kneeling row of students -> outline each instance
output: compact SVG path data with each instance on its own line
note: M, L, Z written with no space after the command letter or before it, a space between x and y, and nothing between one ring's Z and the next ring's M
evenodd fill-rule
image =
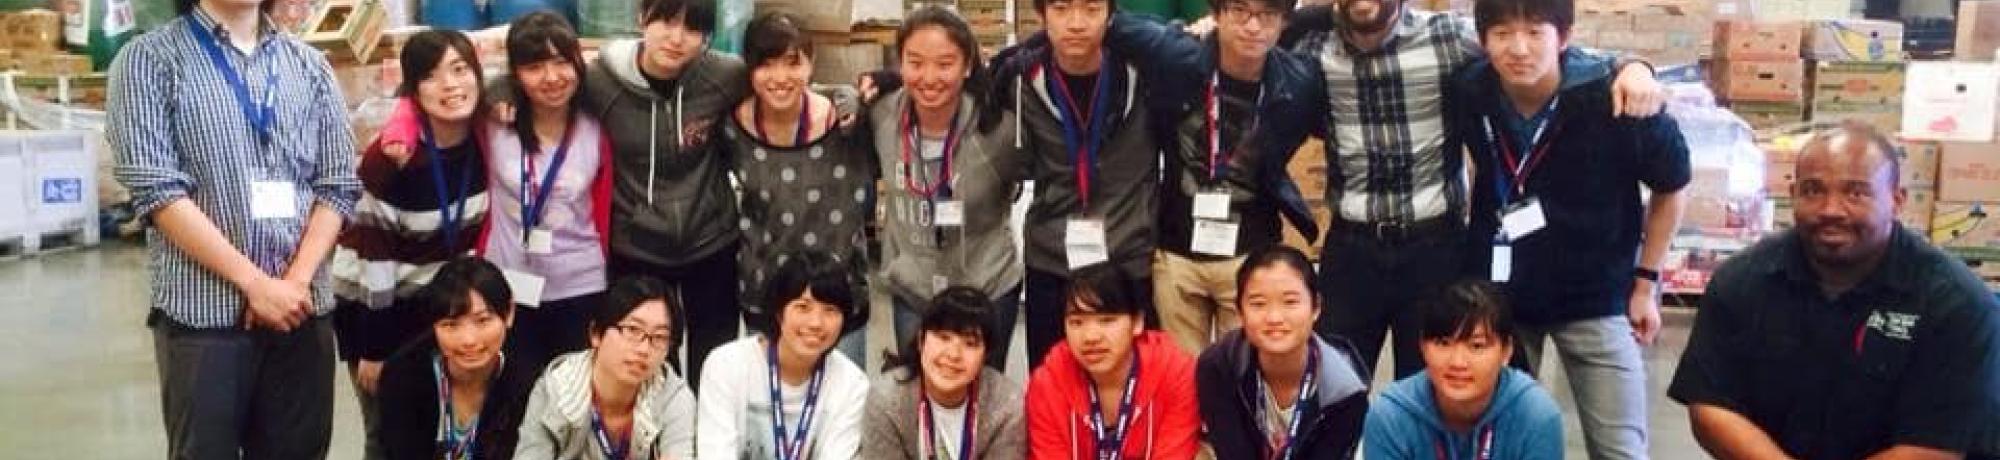
M544 370L506 356L508 330L514 319L513 297L501 271L482 259L464 258L448 262L426 288L422 313L433 333L399 350L384 367L379 396L385 452L389 458L656 459L1003 459L1010 458L1189 459L1209 444L1218 458L1351 458L1365 436L1368 458L1561 458L1561 415L1549 395L1528 376L1505 365L1512 353L1510 313L1492 288L1476 281L1455 285L1421 308L1425 372L1395 383L1370 407L1367 371L1344 340L1317 336L1311 328L1321 311L1311 263L1298 251L1279 246L1253 254L1237 274L1244 328L1229 333L1196 359L1186 355L1160 332L1146 330L1136 296L1113 271L1084 272L1067 297L1063 343L1058 344L1024 387L983 362L993 329L991 301L975 288L946 288L926 308L909 355L892 358L887 373L874 379L834 348L839 337L867 323L842 265L815 253L789 260L771 277L762 300L768 314L750 321L758 330L712 353L700 399L664 360L674 349L682 310L661 282L643 277L620 279L588 314L590 349L555 358Z

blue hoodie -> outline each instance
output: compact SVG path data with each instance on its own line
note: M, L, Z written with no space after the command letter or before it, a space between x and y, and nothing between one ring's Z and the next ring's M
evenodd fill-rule
M1562 459L1564 454L1562 414L1552 397L1531 376L1512 368L1505 368L1499 377L1496 390L1486 412L1469 432L1457 433L1447 429L1436 406L1428 371L1420 372L1391 384L1370 407L1364 426L1363 450L1365 459L1439 459L1439 449L1443 450L1443 459L1477 459L1481 434L1491 427L1493 435L1491 459Z

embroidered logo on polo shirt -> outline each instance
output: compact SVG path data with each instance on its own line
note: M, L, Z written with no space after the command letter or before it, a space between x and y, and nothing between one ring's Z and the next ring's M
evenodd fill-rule
M1912 339L1911 331L1915 328L1920 316L1915 314L1899 312L1877 310L1872 313L1868 319L1866 326L1876 331L1885 337L1907 341Z

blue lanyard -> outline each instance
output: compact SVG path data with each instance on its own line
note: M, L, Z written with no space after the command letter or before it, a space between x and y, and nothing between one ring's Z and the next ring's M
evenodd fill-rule
M614 445L603 422L600 414L594 402L591 408L591 419L593 432L603 456L608 460L624 460L629 453L630 446L628 438L627 443Z
M1091 428L1096 439L1095 449L1099 460L1118 460L1123 458L1124 443L1129 431L1134 406L1133 401L1136 388L1140 364L1138 353L1135 348L1131 357L1132 362L1119 406L1118 417L1115 432L1107 433L1101 409L1102 405L1094 384L1092 390L1085 392L1089 395L1090 405L1089 409ZM1086 374L1086 381L1091 379Z
M1110 58L1108 51L1102 57L1089 108L1080 111L1067 84L1067 79L1055 66L1047 66L1045 83L1058 97L1051 98L1057 106L1057 115L1071 162L1075 165L1080 201L1087 212L1089 206L1091 181L1097 167L1097 155L1105 140L1102 132L1106 117L1107 93L1112 92ZM1081 112L1089 112L1087 118Z
M1492 447L1495 434L1493 425L1489 425L1481 431L1481 437L1479 441L1478 449L1475 453L1477 460L1491 460L1493 457L1493 451ZM1440 439L1434 444L1438 460L1448 460L1447 451L1444 440Z
M476 444L476 439L481 418L476 414L471 422L462 431L455 428L456 420L454 406L447 374L445 370L441 354L433 354L434 379L437 385L440 402L441 417L440 426L444 432L443 447L446 459L472 459L472 446ZM504 369L505 355L501 354L491 381L497 381L500 369Z
M532 155L523 155L521 159L520 196L524 212L522 218L524 239L536 228L547 204L550 193L556 187L557 175L565 162L577 121L572 117L546 172L544 173L539 191L531 180L534 173L534 159ZM532 152L539 153L539 147L531 149L524 149L524 153Z
M1495 123L1492 116L1482 117L1487 140L1500 155L1503 170L1495 183L1496 197L1503 209L1517 194L1524 195L1528 177L1547 155L1548 151L1547 144L1537 148L1544 133L1556 116L1560 98L1552 98L1546 109L1545 117L1540 120L1529 141L1528 150L1520 153L1524 156L1515 158L1514 147L1494 127Z
M459 224L464 218L468 190L472 181L473 168L469 164L461 165L461 178L456 193L448 193L444 172L445 164L443 155L435 143L435 139L428 118L421 122L425 137L421 142L423 149L428 153L431 163L430 168L435 192L438 199L440 218L440 231L444 235L446 248L453 248L457 247L457 234L459 230Z
M257 136L260 143L268 144L271 139L270 131L275 117L275 110L272 105L272 96L277 85L277 73L271 67L271 58L262 59L266 81L261 97L253 99L245 79L229 61L217 42L217 38L198 21L191 16L186 18L191 35L206 53L212 65L230 86L249 126ZM261 41L256 50L261 51L263 47ZM259 60L254 53L251 60Z
M1292 416L1282 445L1272 451L1272 458L1289 460L1296 449L1296 444L1310 395L1315 387L1319 356L1318 348L1308 341L1309 354L1298 392L1292 407ZM1256 419L1260 425L1265 422L1264 406L1262 402L1262 395L1258 395L1256 406Z
M769 370L768 377L773 434L773 441L776 446L777 460L792 460L803 459L804 447L810 431L825 373L824 357L816 366L808 388L798 426L793 436L787 438L782 410L783 402L780 390L777 350L777 345L774 340L767 348Z
M957 459L962 460L971 460L974 449L974 434L977 430L977 393L978 383L976 379L968 389L965 416L961 429ZM918 385L919 400L918 417L923 436L923 444L936 443L939 439L930 408L931 403L922 385ZM919 454L932 459L946 459L951 458L942 452L943 446L933 445L928 447L920 446Z

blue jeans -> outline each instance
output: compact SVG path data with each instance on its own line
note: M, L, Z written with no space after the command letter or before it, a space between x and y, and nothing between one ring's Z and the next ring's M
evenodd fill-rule
M993 324L989 330L994 334L986 338L986 365L997 370L1004 370L1012 335L1019 311L1022 289L1018 285L1006 291L999 299L994 300ZM894 297L894 327L898 354L907 359L915 359L913 346L921 321L922 304L911 302L899 296Z
M1517 328L1516 337L1532 367L1540 368L1544 337L1553 341L1574 397L1589 456L1593 459L1648 459L1648 402L1643 358L1627 316L1613 315L1599 318L1538 326L1524 324Z

